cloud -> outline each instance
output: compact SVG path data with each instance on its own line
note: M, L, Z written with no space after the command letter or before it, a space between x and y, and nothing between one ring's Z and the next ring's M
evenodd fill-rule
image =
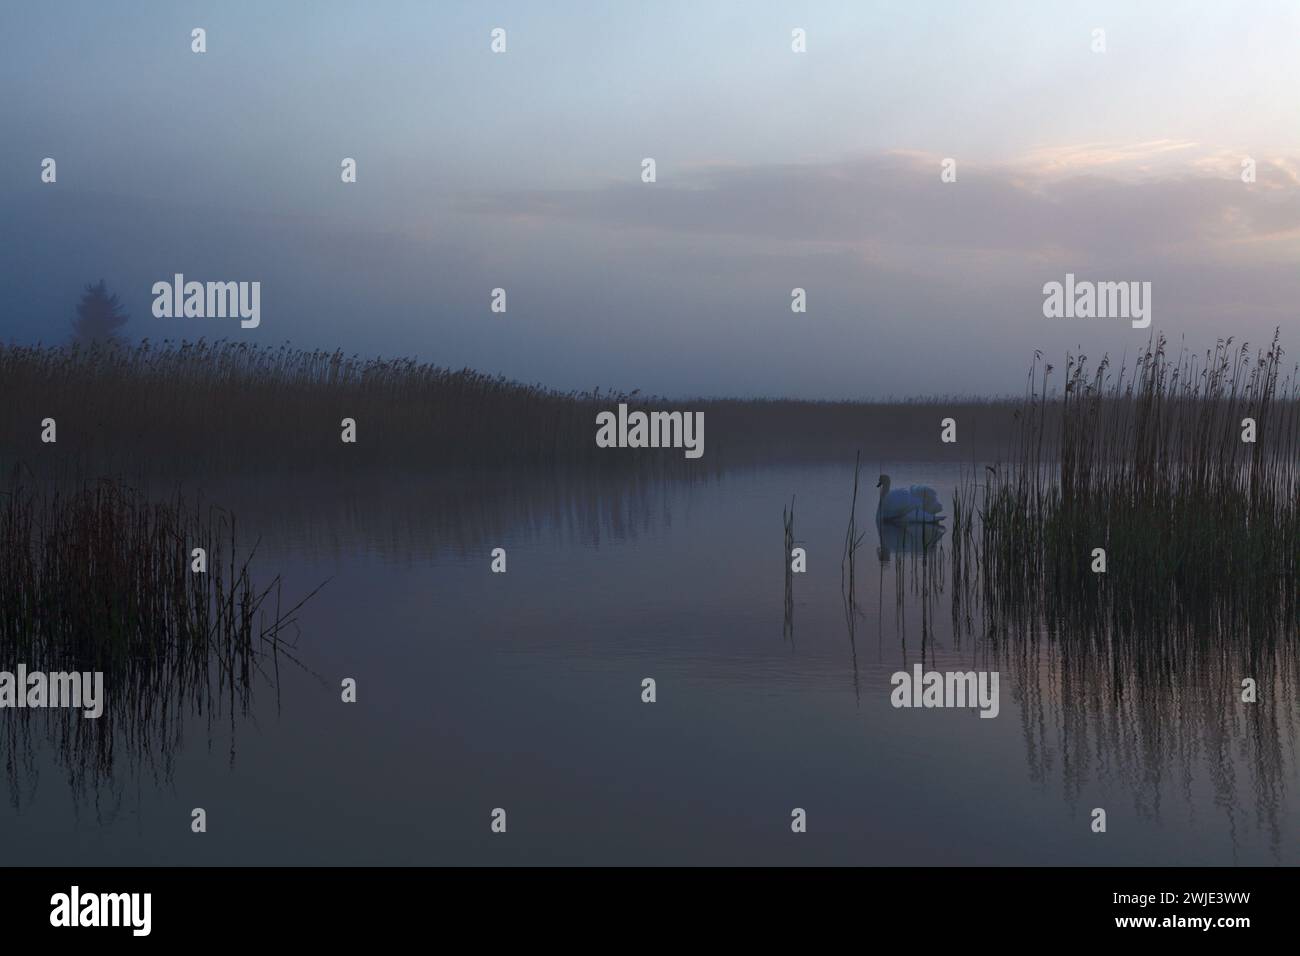
M1113 175L1126 178L1168 169L1178 164L1183 164L1204 151L1197 142L1163 139L1149 141L1134 143L1108 143L1102 142L1038 147L1028 153L1023 162L1041 176L1074 176L1086 172L1105 170Z
M696 235L761 245L797 243L859 247L877 258L907 260L927 252L1043 256L1082 264L1115 262L1212 261L1236 255L1236 247L1248 242L1259 255L1270 244L1283 244L1277 252L1291 252L1300 226L1300 186L1294 157L1261 161L1255 185L1240 182L1240 156L1186 142L1161 140L1124 146L1096 144L1035 150L1015 164L985 165L959 162L957 183L940 182L940 156L905 152L882 153L819 164L703 165L676 170L660 166L658 183L610 183L589 189L508 191L463 198L459 209L471 214L547 223L576 223L607 230Z

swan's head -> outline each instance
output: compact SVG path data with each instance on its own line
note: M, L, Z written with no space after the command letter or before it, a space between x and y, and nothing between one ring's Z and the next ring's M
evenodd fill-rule
M887 494L890 486L890 478L886 475L881 474L879 477L876 488L882 488L882 494Z

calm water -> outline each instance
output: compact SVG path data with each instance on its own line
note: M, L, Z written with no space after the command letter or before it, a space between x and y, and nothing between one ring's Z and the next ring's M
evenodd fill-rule
M1041 643L1009 655L954 629L944 540L923 556L918 541L881 541L869 518L875 495L871 464L852 632L842 598L840 561L853 474L846 466L773 468L698 482L607 487L501 476L489 482L363 481L304 488L267 478L221 489L247 532L264 536L253 567L262 578L284 573L287 597L332 580L300 616L302 670L281 662L279 691L263 681L250 719L193 718L171 767L126 764L76 794L35 720L29 742L7 741L9 803L2 809L9 864L505 864L1300 864L1300 785L1294 681L1277 685L1292 698L1205 715L1220 675L1200 666L1174 689L1126 685L1122 699L1082 678L1108 669L1081 670ZM928 668L999 670L1001 714L989 721L968 710L893 709L889 675L922 660ZM793 633L785 632L781 510L796 495L796 542L808 550L808 573L794 576ZM949 502L959 474L949 466L890 464L895 483L929 483ZM190 833L192 807L208 810L208 834ZM493 547L508 549L508 573L489 572ZM344 676L358 680L358 703L339 701ZM1093 807L1107 809L1108 833L1089 831ZM490 811L508 813L508 834L489 833ZM808 833L790 833L794 807L807 810ZM644 677L657 680L657 703L640 702Z

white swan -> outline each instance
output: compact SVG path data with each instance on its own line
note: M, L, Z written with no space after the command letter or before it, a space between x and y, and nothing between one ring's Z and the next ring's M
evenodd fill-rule
M877 486L881 490L876 515L877 522L906 523L933 523L945 519L941 513L943 508L934 489L928 486L916 485L891 491L889 476L881 474Z

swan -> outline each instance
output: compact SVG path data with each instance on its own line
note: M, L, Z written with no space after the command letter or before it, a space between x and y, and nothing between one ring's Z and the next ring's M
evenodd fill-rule
M934 489L928 486L918 485L892 490L889 475L880 475L877 486L881 490L876 515L877 522L906 523L934 523L944 520L943 508Z

